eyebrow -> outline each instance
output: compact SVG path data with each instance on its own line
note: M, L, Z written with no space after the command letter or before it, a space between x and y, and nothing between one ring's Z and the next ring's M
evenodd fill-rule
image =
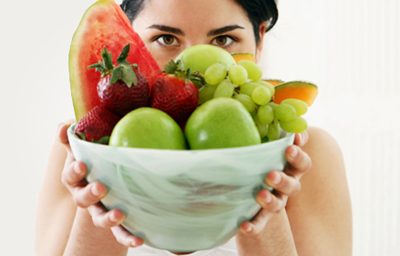
M155 24L152 25L147 28L150 29L156 29L161 31L175 34L184 36L185 34L182 30L178 28L165 25ZM207 34L209 37L218 35L231 31L238 29L244 29L244 27L237 25L228 25L223 27L211 30Z
M244 27L237 25L229 25L220 28L214 29L208 32L207 35L208 36L214 36L226 33L227 32L232 31L238 29L244 29Z
M149 25L148 29L156 29L161 31L175 34L184 36L185 34L181 29L164 25L154 24L150 26Z

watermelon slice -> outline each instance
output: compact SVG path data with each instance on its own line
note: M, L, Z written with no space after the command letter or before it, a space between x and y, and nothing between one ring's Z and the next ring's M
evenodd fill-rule
M106 47L112 54L114 63L124 46L129 43L131 47L129 55L127 59L130 63L136 63L142 75L146 77L151 82L153 77L161 71L159 67L139 36L134 30L129 20L118 4L113 0L97 0L84 14L78 27L75 32L70 46L69 61L70 84L76 120L81 119L87 112L100 103L97 91L97 84L100 78L100 74L93 69L88 69L89 65L96 63L101 59L101 51Z

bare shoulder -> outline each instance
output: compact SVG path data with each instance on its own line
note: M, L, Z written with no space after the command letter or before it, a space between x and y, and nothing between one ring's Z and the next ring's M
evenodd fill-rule
M352 229L350 197L347 183L346 172L341 149L335 139L327 132L319 128L312 127L308 129L309 135L309 139L303 149L310 157L312 161L312 169L302 177L301 181L302 187L301 192L289 199L288 204L286 208L296 243L299 251L299 255L332 255L351 255L351 247ZM334 252L329 252L330 248Z
M316 127L310 127L308 130L309 138L308 142L303 148L307 153L315 155L322 157L329 155L331 157L335 157L335 160L342 162L342 155L341 150L336 140L326 131L320 128ZM317 160L326 160L324 159L314 159Z

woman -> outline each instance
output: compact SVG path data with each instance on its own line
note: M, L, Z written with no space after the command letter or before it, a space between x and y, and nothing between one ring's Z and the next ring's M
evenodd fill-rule
M351 254L352 234L351 209L343 162L340 150L335 141L323 130L311 127L306 134L296 135L295 145L287 148L286 153L288 164L284 172L270 172L264 182L275 189L273 193L263 190L258 193L257 200L262 209L252 221L242 223L235 237L236 255L338 255L342 256ZM140 255L142 240L130 234L119 225L124 219L123 213L117 209L107 211L99 205L99 200L107 193L105 187L99 183L85 184L84 177L87 171L85 164L76 162L70 151L66 134L67 124L62 124L59 131L59 138L54 144L40 200L38 220L37 248L40 255L126 255L129 247L139 247L131 250L132 255ZM275 24L278 15L275 2L271 0L150 0L124 0L121 6L132 21L134 27L159 64L163 66L190 45L209 43L222 47L231 52L253 52L258 60L261 54L266 33ZM229 255L227 249L223 255Z

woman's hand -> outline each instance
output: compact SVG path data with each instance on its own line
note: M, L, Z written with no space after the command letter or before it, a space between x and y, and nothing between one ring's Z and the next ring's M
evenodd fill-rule
M88 183L85 179L87 172L87 168L84 163L76 161L71 151L67 135L67 130L71 124L66 123L61 125L59 131L59 139L66 149L68 154L62 174L61 180L64 185L70 192L77 206L81 208L86 208L91 216L94 225L102 228L111 229L114 236L119 243L127 247L136 247L143 244L143 239L134 236L120 225L123 221L125 217L123 213L117 209L113 209L108 212L100 202L100 200L106 195L107 191L105 186L98 182Z
M262 209L258 213L253 220L243 222L240 227L241 231L246 234L252 234L256 235L261 233L264 228L273 215L285 208L289 196L290 196L300 191L301 187L300 179L305 173L311 169L312 163L310 158L301 148L301 146L305 145L308 139L308 132L295 135L294 145L288 147L285 152L288 163L284 171L284 172L273 171L269 172L265 179L265 184L273 188L273 192L266 189L261 190L256 197L257 202L261 205Z

